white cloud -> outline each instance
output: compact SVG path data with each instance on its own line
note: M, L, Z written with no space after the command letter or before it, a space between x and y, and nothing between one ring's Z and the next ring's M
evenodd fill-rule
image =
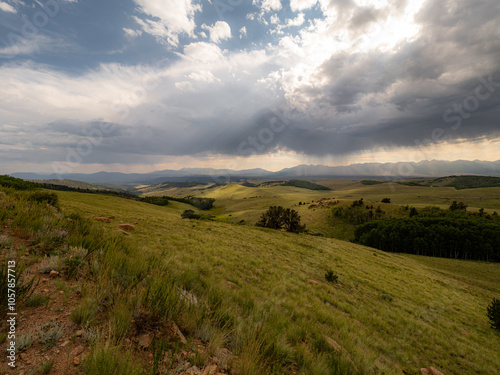
M277 11L282 9L282 5L280 0L253 0L253 5L261 8L262 11L267 12L268 12L272 10Z
M290 0L290 6L292 10L292 11L296 12L297 11L301 11L312 8L317 2L317 0Z
M128 37L133 38L137 37L143 34L141 30L134 30L127 28L123 28L123 30Z
M29 39L18 36L18 37L11 37L11 45L0 48L0 57L5 58L12 58L16 56L21 56L32 55L44 51L52 51L63 48L67 48L69 47L67 43L61 39L54 39L41 35L37 35Z
M240 39L242 39L242 38L247 36L247 30L245 26L243 26L239 31L240 35Z
M0 10L1 10L5 12L12 13L17 13L17 10L11 5L4 2L0 2Z
M181 81L175 83L175 87L179 90L186 91L194 91L193 85L192 82L188 81Z
M231 36L231 30L229 24L223 21L218 21L212 26L208 26L204 23L201 27L209 32L210 36L210 40L215 43L219 43L221 40L225 40L230 38Z
M221 80L215 77L211 71L201 70L203 71L200 71L194 72L188 75L188 79L189 78L195 81L202 82L206 82L210 83L215 82L220 82Z
M270 23L273 24L279 24L280 20L279 16L276 14L275 14L270 17Z
M160 22L147 19L143 21L141 18L133 16L134 20L141 26L143 31L146 33L156 37L159 42L165 44L169 44L174 46L178 46L178 38L177 34L169 32L167 28L164 24Z
M299 13L295 19L287 19L287 23L286 25L287 27L296 26L301 26L304 22L305 20L304 13Z
M144 32L148 33L158 38L166 38L169 45L178 46L178 34L185 34L194 37L194 30L196 26L194 20L194 13L201 10L201 5L197 4L190 0L134 0L139 6L140 11L146 15L152 17L156 17L160 20L144 19L136 17L135 19L142 27Z
M183 57L188 60L201 62L205 62L221 60L223 56L222 50L216 45L211 43L201 42L197 42L184 46L184 52Z

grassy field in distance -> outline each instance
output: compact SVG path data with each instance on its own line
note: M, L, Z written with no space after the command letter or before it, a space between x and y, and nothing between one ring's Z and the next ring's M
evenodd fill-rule
M483 207L487 213L500 212L500 188L464 189L460 190L450 187L407 186L393 182L386 183L382 178L382 184L372 185L363 185L360 180L310 180L315 183L329 187L332 191L319 191L293 187L275 185L254 187L247 187L234 183L207 189L203 186L192 188L175 188L156 190L154 186L144 187L145 195L159 195L182 196L190 195L215 198L215 207L210 213L221 219L236 223L244 220L246 224L253 225L270 205L279 205L297 210L301 217L302 221L311 232L319 232L326 236L348 240L353 237L354 226L332 217L328 208L319 208L309 209L310 203L325 198L330 199L341 200L343 205L349 205L353 200L363 198L365 202L376 208L379 204L384 211L395 211L401 206L411 205L419 208L431 205L446 209L454 200L461 201L468 205L468 211L476 211ZM385 198L391 198L391 204L384 204L380 202ZM299 202L308 204L299 206ZM448 178L444 183L449 183Z
M214 221L181 220L180 213L191 206L176 202L162 207L115 197L57 191L64 211L78 212L86 216L116 216L116 223L101 224L113 232L119 222L137 222L136 229L128 238L151 251L156 251L171 268L175 277L198 296L224 296L217 308L230 315L237 324L235 330L258 325L260 334L276 341L275 360L289 358L308 369L307 374L329 374L328 365L321 351L329 350L325 335L333 339L345 349L343 359L352 362L361 374L403 374L403 367L416 375L421 367L434 366L445 374L496 374L500 364L498 349L499 336L490 328L486 315L486 305L500 293L500 264L490 264L392 254L329 238L321 238ZM222 216L234 212L233 216L256 215L269 204L292 206L300 201L311 201L330 195L342 199L366 198L376 200L388 196L397 203L421 195L431 195L432 187L424 193L411 187L397 186L392 195L385 185L366 186L356 183L345 184L343 189L318 192L289 187L251 188L231 185L201 192L200 196L216 198L216 208L210 211ZM325 270L331 268L339 277L339 284L327 283L324 278ZM251 348L246 353L252 361L263 360L262 354ZM309 356L315 357L314 363L300 361ZM475 194L486 196L495 192L479 192L475 190ZM452 196L452 189L443 193ZM457 193L463 196L467 193L462 190Z

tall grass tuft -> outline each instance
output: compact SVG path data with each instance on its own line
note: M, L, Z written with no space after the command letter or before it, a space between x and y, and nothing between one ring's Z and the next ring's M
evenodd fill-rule
M120 347L113 346L108 342L102 344L98 344L92 347L89 355L84 362L85 375L139 375L143 373L141 367L132 361L129 353L124 353Z

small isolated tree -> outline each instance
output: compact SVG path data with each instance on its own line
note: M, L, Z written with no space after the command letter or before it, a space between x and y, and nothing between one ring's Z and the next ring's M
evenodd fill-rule
M411 207L409 215L411 217L418 215L418 212L416 208L415 207Z
M356 200L352 203L351 207L360 207L364 205L363 198L359 199L361 200Z
M283 223L285 228L288 232L299 233L303 232L305 228L305 225L300 225L300 220L301 220L299 215L298 212L292 209L286 209L283 213Z
M467 207L467 205L462 202L453 201L449 208L449 210L454 211L458 210L465 211L466 211Z
M487 315L490 321L491 327L497 330L500 330L500 300L493 298L492 302L491 303L487 308Z
M198 219L201 217L192 210L185 210L181 215L182 218L185 219Z
M284 209L280 206L271 206L266 212L262 214L259 220L255 225L262 227L276 229L281 229L283 226L283 215Z
M262 214L259 220L255 225L262 227L276 229L281 229L284 227L287 231L297 233L304 231L305 225L300 225L300 217L297 211L290 209L285 209L280 206L271 206L266 212Z

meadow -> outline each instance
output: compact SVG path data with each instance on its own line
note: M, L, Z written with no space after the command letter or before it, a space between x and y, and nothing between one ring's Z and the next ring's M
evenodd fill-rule
M296 208L310 224L327 215L328 209L312 209L299 204L333 197L346 203L362 197L375 203L388 196L392 203L383 206L394 208L435 191L433 199L452 198L454 191L442 188L399 186L392 192L385 184L368 186L352 181L320 181L333 191L315 191L286 186L248 187L231 185L198 191L197 196L216 198L215 207L208 212L216 217L211 220L181 219L184 210L201 211L185 203L170 201L166 207L113 196L62 191L57 192L59 210L42 203L26 203L21 193L1 194L0 220L23 238L42 238L30 252L34 254L29 263L43 261L43 254L58 256L67 264L79 264L75 254L87 252L81 277L73 282L74 300L70 307L73 330L82 329L89 342L85 362L68 373L102 374L129 374L184 373L174 359L184 353L192 354L188 361L202 369L212 364L224 354L231 353L226 372L230 374L372 374L417 375L423 367L433 366L445 374L497 374L500 367L498 348L500 335L490 327L486 312L489 302L500 295L500 264L435 258L384 252L337 239L292 233L255 227L252 222L272 203ZM157 346L142 349L133 338L147 330L165 332L174 321L187 340L169 339L162 353ZM47 245L53 233L67 233L66 244L60 242L55 249ZM485 188L473 192L493 202L496 190ZM26 246L15 245L18 240L14 237L9 250L28 254ZM136 228L125 235L118 231L119 224L132 224ZM325 276L328 271L337 276L336 281L327 281ZM156 360L164 354L161 373ZM93 217L110 218L108 222L96 221ZM461 196L469 195L461 189Z
M468 211L473 212L483 207L487 213L500 212L500 188L487 188L458 190L453 187L439 186L443 183L432 186L408 186L397 183L380 180L381 184L371 185L364 185L361 180L310 180L316 183L330 188L330 191L309 190L301 188L275 185L254 187L247 187L240 184L231 184L207 189L206 185L188 188L175 188L165 189L152 186L144 186L138 190L145 196L164 195L184 197L190 195L215 198L215 208L210 212L221 220L236 223L242 222L252 225L257 222L262 212L272 205L279 205L297 210L307 228L313 232L318 232L326 236L349 241L354 238L354 226L332 217L329 207L322 206L309 208L309 204L323 199L340 200L340 204L345 206L351 204L353 200L363 198L366 203L376 207L380 205L382 209L390 214L404 206L408 205L421 208L431 205L447 209L453 201L461 201L468 205ZM380 203L385 198L390 198L391 204ZM255 179L256 184L264 181ZM298 203L309 203L303 206ZM401 180L404 182L413 180Z
M420 367L434 366L446 374L496 374L500 364L497 350L499 337L489 326L485 313L488 302L500 293L500 265L391 254L334 239L300 235L216 221L181 220L180 213L189 206L177 202L161 207L110 197L60 192L62 208L88 216L115 216L121 222L137 222L137 230L127 239L160 256L176 281L206 301L224 323L218 326L223 330L228 329L228 340L240 357L242 373L288 373L285 368L307 374L357 373L368 374L417 374ZM323 198L327 193L343 199L362 196L375 201L389 195L393 201L402 203L425 194L412 187L402 186L391 192L384 186L362 186L346 183L342 189L329 192L305 191L290 187L258 188L227 186L199 195L216 198L216 208L212 210L222 218L226 212L233 212L236 220L245 213L263 208L271 201L277 204ZM325 281L325 271L332 269L339 278L337 284ZM331 338L343 348L337 351L329 342ZM451 190L438 193L457 199ZM184 329L195 333L196 329L184 322ZM114 230L113 224L102 224L110 231ZM487 198L488 191L476 192ZM254 189L248 197L247 189Z

